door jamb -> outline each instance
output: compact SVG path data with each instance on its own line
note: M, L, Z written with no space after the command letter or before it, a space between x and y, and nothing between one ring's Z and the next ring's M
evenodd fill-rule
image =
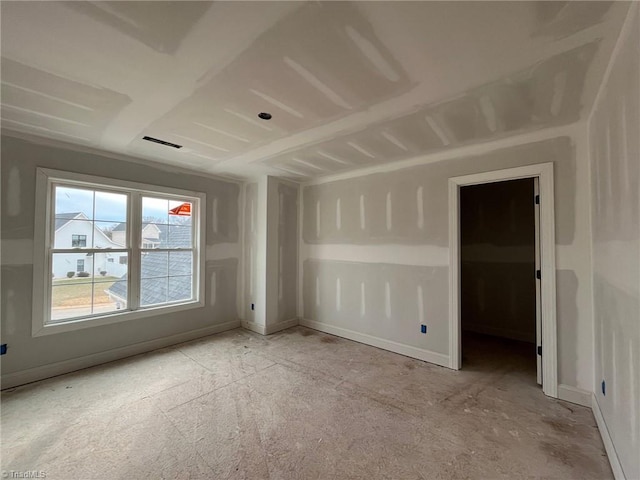
M543 392L550 397L558 398L556 297L555 232L553 171L553 163L549 162L449 178L449 253L450 257L449 282L449 340L450 368L457 370L461 368L461 353L460 262L460 216L459 193L462 186L535 177L539 177L540 215L541 292L542 362Z

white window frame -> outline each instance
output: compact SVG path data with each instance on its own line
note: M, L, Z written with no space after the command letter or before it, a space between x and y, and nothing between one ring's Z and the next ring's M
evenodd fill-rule
M205 267L206 197L205 193L102 177L57 170L38 168L36 174L36 203L34 233L34 259L32 333L34 337L77 330L81 329L204 307L205 303ZM128 197L128 217L127 221L128 255L128 301L126 310L118 310L95 316L74 318L60 323L49 324L52 279L51 274L52 268L50 251L53 244L53 214L55 202L53 187L56 183L118 193L126 193ZM140 308L140 289L142 238L142 196L148 196L191 201L194 205L194 219L192 223L194 248L193 272L193 285L194 299L186 301Z

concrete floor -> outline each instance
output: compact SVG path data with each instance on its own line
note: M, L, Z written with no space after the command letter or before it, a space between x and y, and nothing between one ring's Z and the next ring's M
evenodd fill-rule
M484 345L478 336L463 343L464 370L457 372L297 326L266 338L240 329L6 391L2 394L2 470L43 471L51 479L323 479L553 478L564 479L613 478L593 416L587 408L545 397L535 384L530 353L496 340Z

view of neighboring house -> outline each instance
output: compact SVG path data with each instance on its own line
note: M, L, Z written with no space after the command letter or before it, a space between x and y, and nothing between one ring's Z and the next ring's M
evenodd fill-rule
M120 243L110 238L100 229L84 214L80 212L56 214L55 222L54 249L90 248L109 249L116 249L123 248L124 243ZM54 278L65 278L69 272L79 273L84 272L97 276L105 272L106 276L120 277L127 273L127 254L106 251L99 254L95 254L79 251L71 253L57 253L53 256L52 271Z
M143 241L142 246L144 248L158 248L160 241L160 237L161 229L154 223L147 223L142 230ZM126 223L119 223L111 232L111 238L113 242L124 245L126 242Z
M142 253L141 266L141 272L140 305L145 306L188 300L192 297L192 252L188 251L169 252L165 251L153 252L146 251ZM144 249L156 249L189 248L192 244L192 230L190 225L169 225L149 223L142 230L142 241ZM120 308L126 308L127 298L127 277L126 272L120 280L114 283L106 291L110 298ZM125 231L125 224L119 224L112 230L113 240L124 239Z

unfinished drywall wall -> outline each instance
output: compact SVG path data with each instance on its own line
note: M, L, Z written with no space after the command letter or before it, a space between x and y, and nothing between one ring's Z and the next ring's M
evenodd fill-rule
M307 259L304 264L304 318L327 323L340 328L418 348L423 348L442 356L448 354L447 331L436 326L424 340L414 333L420 332L420 324L433 325L432 318L440 318L447 314L448 270L445 266L425 266Z
M244 304L241 310L243 313L243 319L247 322L255 322L255 311L257 300L257 266L258 244L258 183L249 183L244 186L244 224L243 228L244 244Z
M184 173L169 172L158 168L102 156L49 146L3 135L2 140L2 303L2 336L9 349L2 359L2 377L19 378L20 373L32 369L47 366L51 370L53 364L131 346L140 343L200 330L200 335L240 325L237 312L238 273L241 250L238 226L240 186L235 183ZM157 316L40 337L32 337L33 251L45 247L34 243L36 167L43 167L202 192L206 193L206 227L205 306L185 313L161 314Z
M245 304L243 322L245 327L262 334L269 334L282 329L297 324L298 280L298 185L275 177L263 176L258 182L246 185L244 191L245 213L244 253L245 263Z
M278 323L297 318L298 267L298 196L299 186L281 181L277 185L278 191L278 300Z
M461 324L463 330L481 333L534 343L536 338L535 231L534 180L530 178L462 187L460 192Z
M303 233L301 256L303 262L303 323L448 366L449 325L448 284L448 179L455 176L545 162L554 162L557 268L574 272L579 286L567 285L563 277L558 277L558 294L580 307L560 311L558 316L559 356L559 382L586 390L592 389L592 339L589 318L589 250L576 240L587 236L588 210L577 206L589 189L585 185L587 165L576 161L576 151L582 152L584 140L577 133L500 149L476 156L456 157L430 164L428 156L414 166L303 186ZM421 334L420 324L427 325L427 334Z
M595 370L596 398L626 479L640 478L640 347L640 135L640 28L639 9L637 3L631 10L620 39L610 74L589 123L591 169L593 265L594 272Z

